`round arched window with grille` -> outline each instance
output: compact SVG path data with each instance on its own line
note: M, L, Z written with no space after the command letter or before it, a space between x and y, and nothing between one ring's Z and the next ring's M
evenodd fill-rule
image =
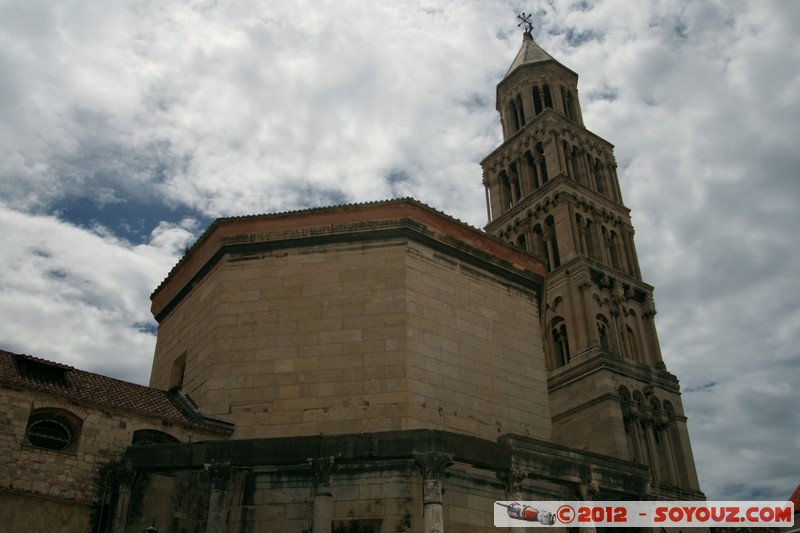
M35 446L60 451L67 449L70 445L72 441L72 434L68 427L54 420L40 420L31 424L28 430L28 439L31 444Z
M80 430L81 423L80 419L71 413L61 410L47 409L34 411L30 416L27 431L27 442L33 446L56 451L70 451L75 447Z

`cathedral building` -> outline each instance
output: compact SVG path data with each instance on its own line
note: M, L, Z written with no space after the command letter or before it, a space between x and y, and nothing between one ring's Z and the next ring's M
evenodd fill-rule
M0 351L0 388L7 415L0 438L5 458L0 466L0 512L27 531L167 532L283 532L287 533L492 532L495 500L702 500L677 381L662 361L654 320L653 288L641 280L629 212L622 200L611 144L584 128L575 74L539 47L526 30L521 49L496 89L504 142L482 161L489 222L482 232L412 199L217 219L152 293L152 312L159 325L149 388L122 382L28 356Z

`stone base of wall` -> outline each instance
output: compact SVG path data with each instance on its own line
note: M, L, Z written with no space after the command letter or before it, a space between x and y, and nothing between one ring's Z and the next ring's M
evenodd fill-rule
M437 531L484 533L497 530L493 526L494 500L575 500L590 492L598 499L639 499L649 494L650 476L648 467L559 446L544 440L508 434L495 441L439 430L408 430L402 431L307 437L292 437L130 447L118 469L125 473L114 477L125 482L115 487L115 532L140 532L152 524L176 531L280 531L285 533L386 532L422 532Z
M2 517L2 527L9 531L17 531L29 533L85 533L90 531L90 524L92 508L90 504L44 498L31 495L0 491L0 517Z

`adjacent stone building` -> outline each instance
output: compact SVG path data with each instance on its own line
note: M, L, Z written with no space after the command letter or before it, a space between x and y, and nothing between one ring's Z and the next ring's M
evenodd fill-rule
M520 51L496 92L505 141L482 162L489 215L486 231L477 230L412 199L220 219L211 225L152 295L152 311L160 326L149 388L132 385L22 355L0 353L0 385L7 414L0 439L9 459L0 464L0 511L29 530L142 532L150 526L162 532L283 532L287 533L492 532L495 500L658 499L701 499L677 381L662 362L654 324L653 288L641 281L628 209L623 205L611 145L583 127L575 74L543 51L526 31Z

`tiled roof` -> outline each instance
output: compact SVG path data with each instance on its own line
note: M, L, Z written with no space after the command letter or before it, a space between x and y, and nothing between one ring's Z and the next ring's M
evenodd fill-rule
M794 506L794 511L797 512L800 508L800 485L798 485L789 499L793 504Z
M162 420L210 429L219 429L220 423L207 420L198 412L192 408L190 403L176 392L169 392L124 381L85 371L32 356L0 350L0 384L44 392L83 404L161 419Z

